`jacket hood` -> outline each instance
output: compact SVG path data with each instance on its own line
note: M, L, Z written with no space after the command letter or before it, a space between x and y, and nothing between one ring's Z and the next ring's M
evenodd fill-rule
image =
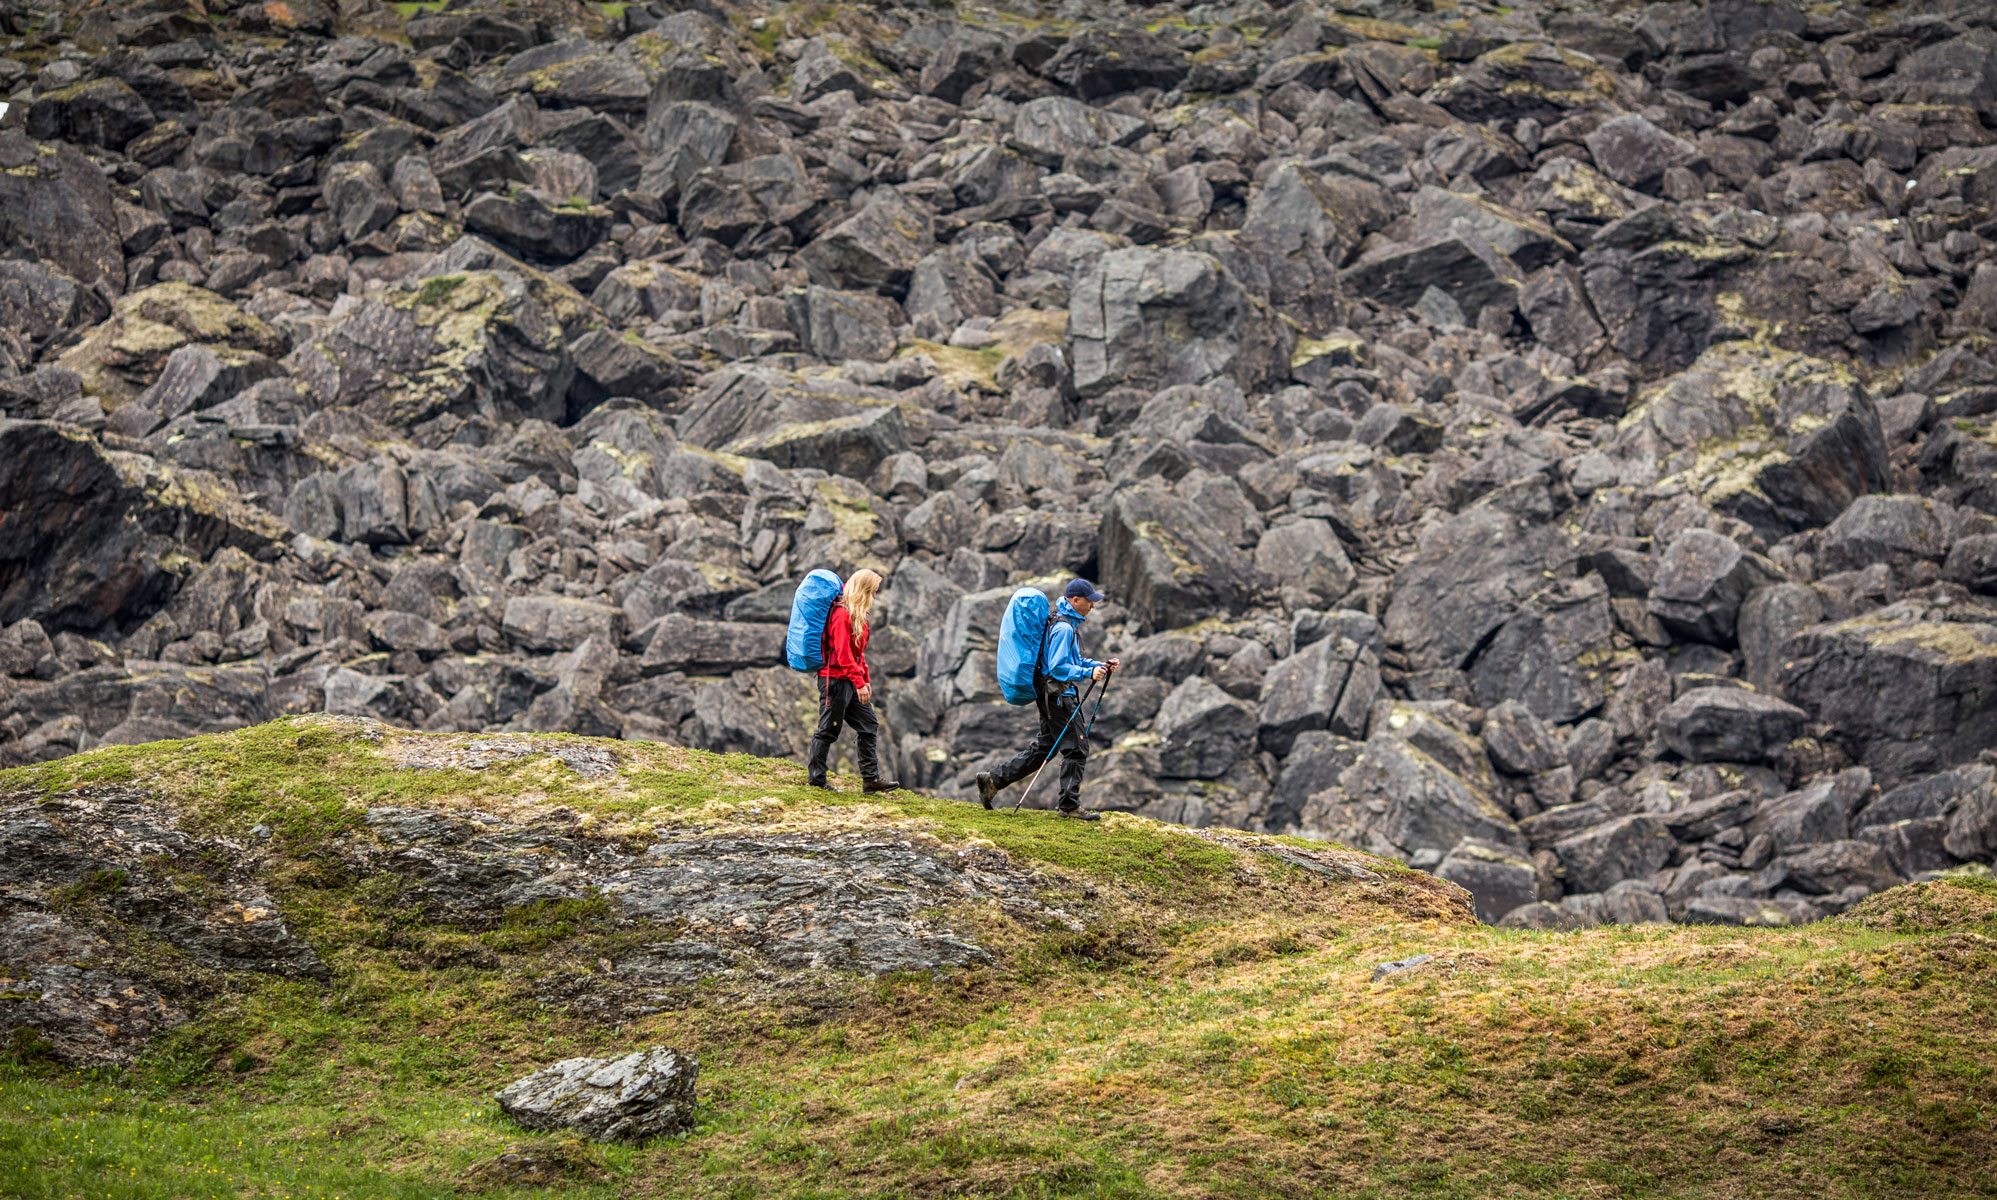
M1078 622L1084 622L1089 618L1085 615L1074 609L1067 598L1063 597L1058 603L1056 611L1058 615L1069 618Z

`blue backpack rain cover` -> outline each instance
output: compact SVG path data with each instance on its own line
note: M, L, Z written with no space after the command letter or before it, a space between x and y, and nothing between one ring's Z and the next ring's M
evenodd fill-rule
M1006 702L1017 705L1029 704L1035 702L1035 677L1050 616L1050 604L1044 593L1033 587L1022 587L1011 596L1003 616L997 649L997 679Z
M814 673L822 669L824 656L823 643L829 612L841 595L843 584L839 576L830 570L814 569L801 581L794 595L786 637L785 650L788 665L795 670Z

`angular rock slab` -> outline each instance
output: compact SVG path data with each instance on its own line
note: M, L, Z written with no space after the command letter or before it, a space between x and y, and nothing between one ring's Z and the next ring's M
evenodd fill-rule
M662 1045L615 1058L575 1058L559 1062L516 1081L495 1095L500 1108L522 1125L535 1131L573 1128L598 1141L637 1141L685 1129L693 1123L698 1062Z
M1300 818L1304 827L1369 852L1404 859L1421 849L1447 850L1469 837L1499 845L1519 845L1519 829L1476 778L1468 779L1450 770L1429 753L1399 737L1375 732L1351 765L1340 772L1339 786L1313 795L1305 802Z
M1139 486L1116 493L1105 511L1098 542L1103 580L1114 601L1126 605L1150 630L1177 628L1219 612L1238 612L1253 594L1257 573L1240 551L1214 535L1200 511L1187 500L1157 487Z
M532 418L561 421L574 370L556 317L535 298L527 281L512 273L469 272L440 276L391 290L381 296L339 306L324 335L294 353L288 364L326 402L350 405L379 420L411 427L445 415L506 423Z
M1260 694L1259 739L1262 747L1278 755L1288 755L1299 735L1316 729L1353 737L1363 736L1372 704L1380 694L1381 682L1377 658L1371 651L1344 637L1324 638L1269 668Z
M274 519L244 503L204 473L175 471L141 455L101 450L95 443L42 423L0 420L0 623L32 616L54 630L93 631L143 620L168 602L183 580L169 566L177 555L201 560L228 544L252 550L282 540L284 530Z
M1547 574L1569 557L1561 531L1550 522L1525 519L1487 502L1424 528L1416 556L1394 576L1392 596L1383 621L1387 641L1402 646L1417 669L1462 667L1489 636L1547 584Z
M1694 762L1766 762L1786 744L1801 735L1809 714L1780 699L1740 688L1714 687L1693 689L1678 698L1659 715L1657 726L1667 745L1680 756Z
M1191 251L1133 248L1106 253L1076 285L1070 298L1069 321L1075 387L1082 396L1096 396L1116 386L1161 388L1229 377L1249 392L1287 375L1293 333L1215 258Z
M1531 859L1515 849L1467 837L1455 847L1434 870L1435 875L1466 888L1472 896L1478 921L1495 924L1512 910L1535 902L1537 898L1537 870Z
M1871 768L1881 785L1889 788L1914 777L1968 761L1997 744L1997 622L1930 619L1897 605L1865 616L1809 629L1788 642L1781 676L1785 694L1831 728L1835 737Z
M1831 522L1860 495L1884 487L1890 480L1888 456L1878 413L1847 368L1829 361L1745 342L1717 343L1647 399L1611 449L1632 467L1628 482L1683 487L1723 514L1743 520L1771 539Z

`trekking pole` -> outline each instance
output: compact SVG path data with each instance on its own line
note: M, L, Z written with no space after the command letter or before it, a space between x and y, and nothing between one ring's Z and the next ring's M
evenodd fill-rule
M1012 807L1012 812L1016 813L1023 804L1025 798L1030 795L1040 776L1057 751L1074 719L1079 715L1090 691L1094 690L1095 682L1091 680L1089 687L1080 697L1074 710L1063 726L1060 734L1047 753L1040 768L1035 773L1027 788L1021 794Z

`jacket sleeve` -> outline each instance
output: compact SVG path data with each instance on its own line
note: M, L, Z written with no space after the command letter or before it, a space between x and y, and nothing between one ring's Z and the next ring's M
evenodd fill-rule
M857 688L870 687L870 669L867 661L866 652L871 636L871 624L861 633L857 646L853 647L852 664L855 674L849 677ZM848 618L849 640L850 638L850 618Z
M1056 620L1049 632L1044 672L1048 677L1062 683L1076 683L1088 679L1098 663L1080 655L1074 630L1068 622Z

